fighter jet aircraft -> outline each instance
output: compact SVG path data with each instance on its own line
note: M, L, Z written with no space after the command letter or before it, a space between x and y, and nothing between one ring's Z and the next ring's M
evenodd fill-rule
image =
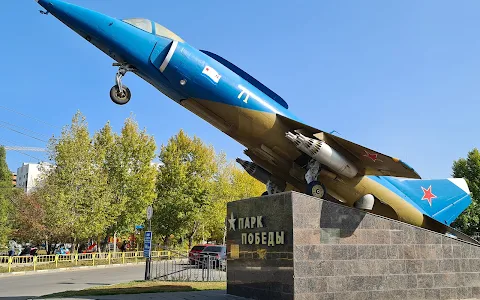
M114 60L118 70L109 96L116 104L124 105L131 99L131 90L121 82L126 72L133 72L155 87L164 94L211 124L246 147L245 154L253 161L237 160L246 171L266 185L266 195L290 190L299 191L321 198L331 198L346 205L443 233L453 232L457 236L468 239L448 226L471 203L470 192L464 179L421 180L419 175L413 169L400 159L388 156L305 124L290 111L287 102L274 92L232 63L212 52L196 49L170 30L150 20L139 18L121 20L59 0L36 0L44 9L43 14L51 14Z

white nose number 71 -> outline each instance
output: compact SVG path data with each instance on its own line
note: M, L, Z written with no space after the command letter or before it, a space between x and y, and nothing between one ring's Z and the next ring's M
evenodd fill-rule
M239 87L241 91L239 95L238 94L238 99L241 99L244 94L246 94L245 99L243 101L244 103L248 103L248 100L251 94L251 92L246 89L242 86L239 85L238 87Z

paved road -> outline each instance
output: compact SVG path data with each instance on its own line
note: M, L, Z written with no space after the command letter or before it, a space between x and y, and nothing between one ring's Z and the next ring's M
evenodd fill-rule
M85 299L106 300L153 300L151 299L160 300L246 300L248 299L229 295L227 295L225 291L202 291L200 292L185 292L163 293L140 294L130 295L122 295L100 296L81 297L75 298L57 298L55 299L70 300L81 300Z
M95 286L127 282L135 280L143 280L145 267L144 264L135 265L106 268L102 268L44 273L39 273L26 275L6 277L0 277L0 299L25 299L68 290L79 290Z

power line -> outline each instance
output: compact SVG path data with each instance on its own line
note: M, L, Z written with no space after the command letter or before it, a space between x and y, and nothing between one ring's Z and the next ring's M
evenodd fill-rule
M44 121L37 118L20 112L4 106L0 105L0 108L13 112L17 114L31 119L49 126L54 128L58 128L60 127L56 126Z
M12 128L4 125L2 124L0 124L0 127L10 130L15 132L29 137L46 143L49 141L43 140L41 139L31 135L25 133Z
M22 151L18 150L14 150L12 151L16 151L24 155L28 156L37 160L40 162L40 161L44 161L43 160L39 158L28 154Z
M41 135L39 136L47 137L46 135L29 129L24 127L19 126L5 121L0 121L0 123L3 123L11 126L16 127L23 130L30 132L36 135Z

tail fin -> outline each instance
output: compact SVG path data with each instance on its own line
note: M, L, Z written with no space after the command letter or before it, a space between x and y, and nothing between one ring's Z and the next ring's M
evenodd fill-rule
M406 179L391 177L385 177L394 187L404 194L406 200L410 200L410 203L426 215L444 224L449 225L470 205L471 201L470 192L466 181L462 178L454 178L434 180Z

